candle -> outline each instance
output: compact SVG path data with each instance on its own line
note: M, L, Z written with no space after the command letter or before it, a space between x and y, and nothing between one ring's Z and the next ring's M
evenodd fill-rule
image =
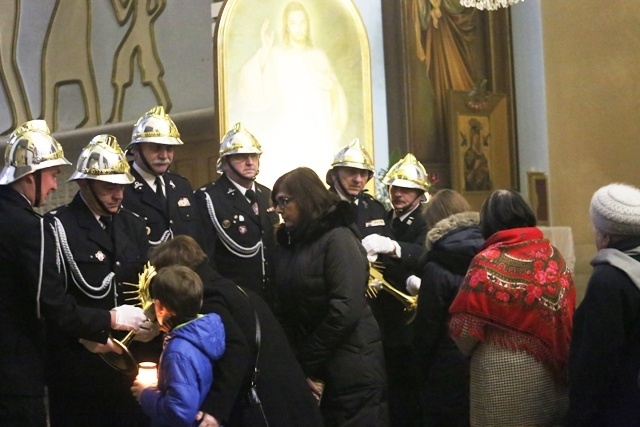
M156 363L152 362L141 362L138 366L139 370L136 379L139 383L145 387L156 386L158 381L157 376L157 367Z

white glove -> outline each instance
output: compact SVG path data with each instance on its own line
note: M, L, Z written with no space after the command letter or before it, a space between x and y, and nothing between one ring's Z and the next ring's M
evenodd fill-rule
M368 257L379 254L388 254L394 257L400 257L400 248L397 242L394 241L387 237L382 236L378 234L372 234L367 236L362 240L362 244L366 251Z
M383 289L383 285L382 282L376 279L374 279L369 282L369 286L373 288L377 291L379 291Z
M79 342L89 351L93 353L103 353L114 352L118 354L122 354L122 349L118 346L116 346L112 339L108 338L107 342L104 344L96 342L80 339Z
M410 275L406 280L406 289L408 293L412 296L418 295L421 284L421 278L418 277L414 275Z
M136 332L132 340L141 342L146 343L154 339L160 332L159 324L157 322L153 322L147 319L140 327Z
M142 309L131 305L121 305L110 310L115 313L115 322L112 329L123 330L138 330L140 327L147 319Z

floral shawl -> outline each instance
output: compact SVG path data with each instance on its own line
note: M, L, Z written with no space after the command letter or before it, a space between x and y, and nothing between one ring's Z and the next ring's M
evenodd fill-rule
M482 251L474 257L459 293L450 307L450 333L453 338L472 337L480 341L491 340L508 349L525 351L547 366L556 376L558 380L565 376L576 296L571 275L561 254L545 239L538 228L532 227L498 231L486 241Z

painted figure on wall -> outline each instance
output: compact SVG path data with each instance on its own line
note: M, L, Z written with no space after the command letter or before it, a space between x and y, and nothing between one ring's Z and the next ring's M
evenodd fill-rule
M459 0L413 0L410 13L415 25L415 35L417 43L417 55L420 60L425 62L430 88L428 96L433 98L431 104L434 110L431 114L436 125L435 141L446 141L446 112L446 97L449 90L468 90L472 88L475 81L483 75L479 66L480 62L477 57L478 33L478 18L477 9L461 6Z
M484 152L484 147L488 147L490 134L484 135L482 133L483 128L481 122L474 118L468 119L469 129L469 141L467 150L464 153L464 175L465 191L488 191L492 189L490 174L489 161L487 156ZM467 146L467 141L465 135L462 134L462 146Z
M118 122L122 119L125 89L132 84L134 76L135 56L139 67L142 83L146 86L150 86L157 100L157 104L163 106L166 112L170 112L172 105L168 92L163 80L164 70L157 51L154 30L154 24L166 7L166 0L111 0L118 23L123 26L130 20L129 27L115 54L112 81L114 89L114 100L111 115L107 123Z
M276 164L281 168L273 171L273 177L261 172L261 181L270 184L282 173L301 165L325 171L333 155L343 144L342 139L348 120L348 109L344 90L334 71L326 53L313 45L310 35L311 18L302 3L293 1L286 4L282 17L281 41L277 44L269 18L263 21L260 32L261 46L241 69L239 79L240 104L238 108L239 118L256 136L264 147L263 163L268 166L267 174ZM291 155L291 147L300 147L295 156ZM275 140L278 144L269 144Z
M4 88L9 108L12 118L8 128L2 132L2 134L9 134L19 123L23 123L32 118L22 78L17 64L16 53L20 13L20 0L5 0L0 11L0 80Z
M49 123L53 130L58 130L58 98L60 86L71 84L77 84L81 88L85 115L77 127L90 126L97 126L100 122L100 108L92 57L91 50L91 0L57 0L49 26L45 40L42 65L42 107L41 116Z

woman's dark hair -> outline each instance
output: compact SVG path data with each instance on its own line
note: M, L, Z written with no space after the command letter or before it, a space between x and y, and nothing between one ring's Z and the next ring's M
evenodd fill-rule
M186 235L179 235L151 249L149 257L150 263L157 269L174 265L181 265L189 268L194 269L207 260L207 256L194 238Z
M502 189L493 192L483 203L480 214L480 229L485 240L498 231L523 227L534 227L537 223L534 212L524 198L517 191Z
M273 187L271 197L273 206L277 206L276 197L281 193L293 199L297 205L300 212L300 222L299 226L303 227L321 216L333 205L339 201L339 197L335 194L328 191L320 179L314 171L305 167L300 167L284 174L278 178Z
M440 221L447 218L452 215L459 213L471 211L471 207L464 197L454 190L448 189L442 189L437 192L427 204L423 212L423 217L427 225L427 229L431 229Z
M203 285L201 279L194 271L187 267L178 265L161 268L152 280L153 298L159 300L169 309L174 312L176 318L195 318L201 308L203 296Z

